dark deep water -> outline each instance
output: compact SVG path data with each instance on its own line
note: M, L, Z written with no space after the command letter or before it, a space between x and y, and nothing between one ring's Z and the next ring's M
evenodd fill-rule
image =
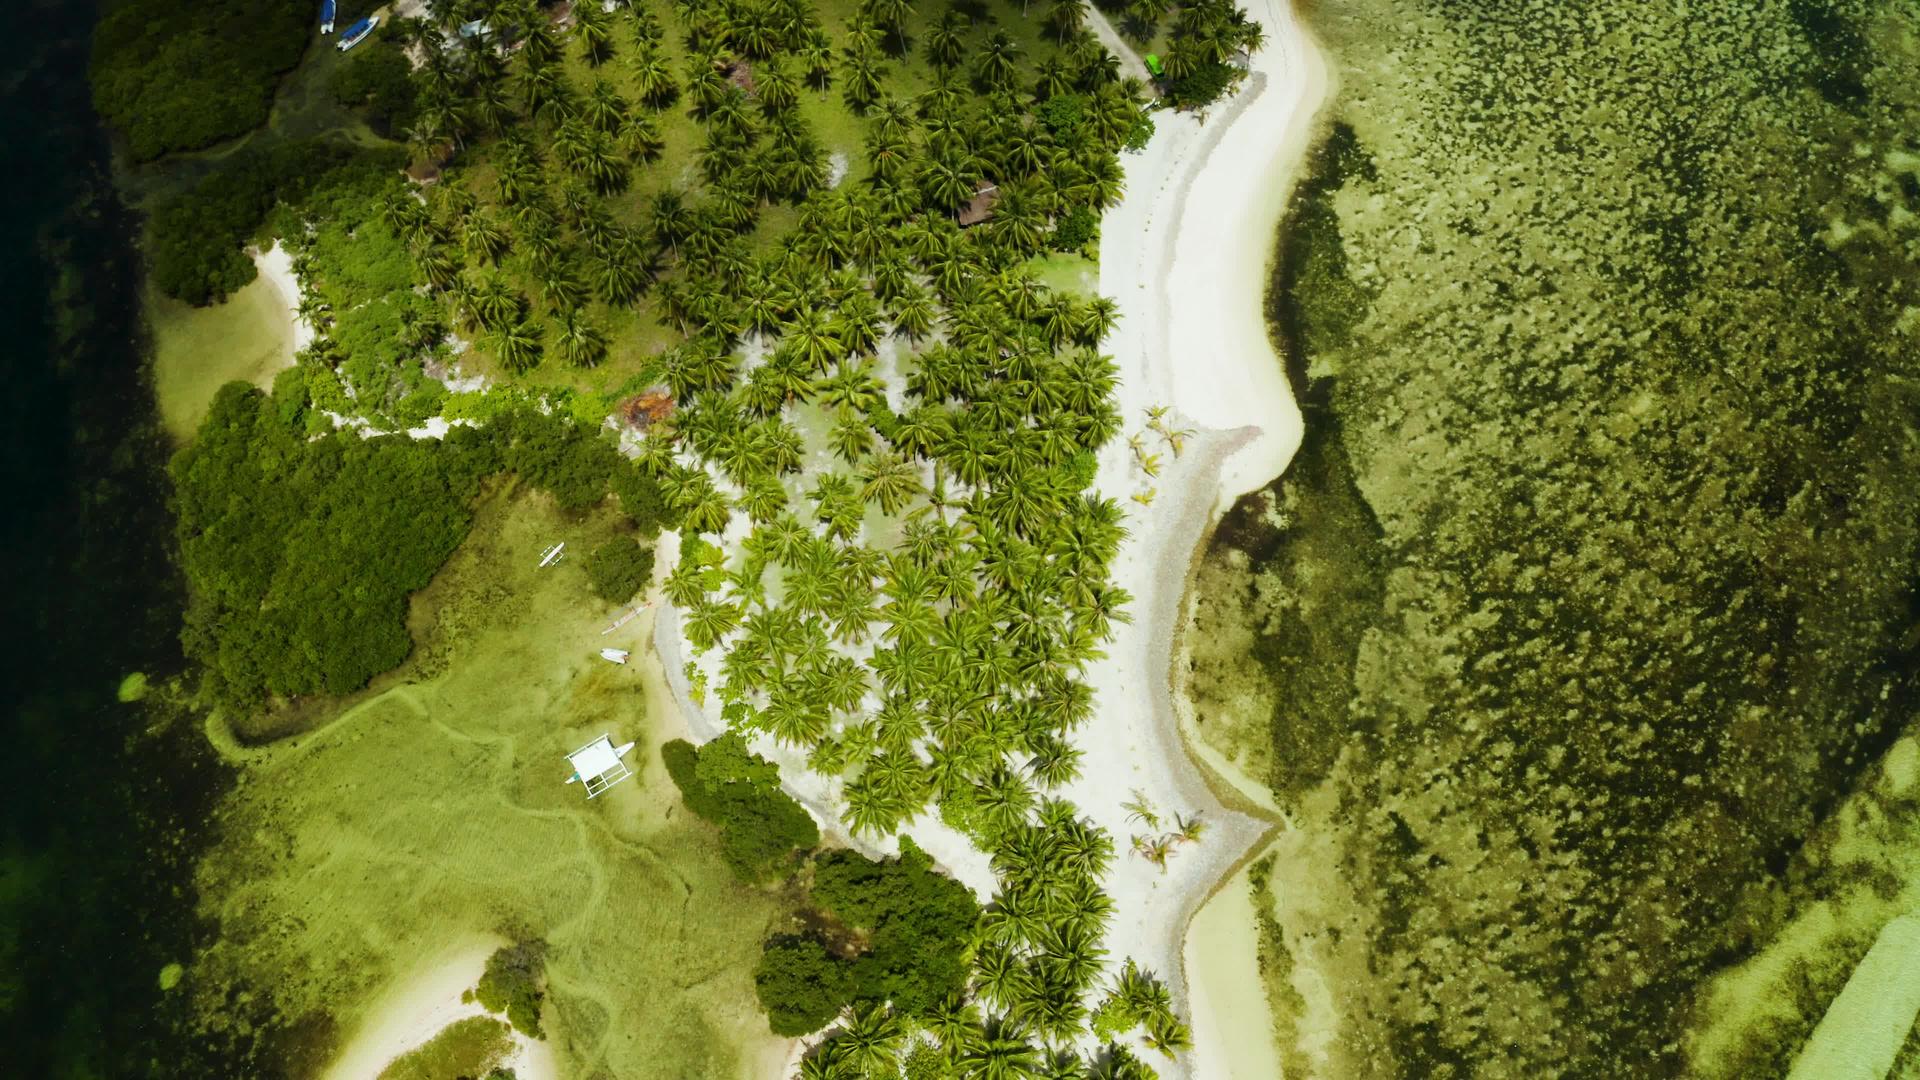
M0 925L0 1075L29 1078L237 1075L209 1051L171 1035L182 993L161 994L157 979L165 963L189 960L195 934L190 874L209 806L225 781L189 716L156 703L120 704L115 695L122 676L141 670L159 683L183 667L176 636L183 591L172 561L163 440L143 373L135 219L117 203L111 183L108 143L91 111L86 82L87 35L98 8L93 0L0 3L0 36L9 51L0 75L0 308L0 466L5 498L0 523Z

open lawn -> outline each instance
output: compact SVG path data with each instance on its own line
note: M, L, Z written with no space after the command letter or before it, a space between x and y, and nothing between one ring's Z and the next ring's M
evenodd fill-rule
M594 654L609 643L647 656L647 618L601 637L616 611L592 596L581 566L587 550L614 527L611 515L568 520L544 499L502 487L487 497L469 539L414 604L415 657L322 729L259 751L216 822L222 838L199 872L205 915L219 920L223 936L194 962L188 975L207 1026L233 1023L227 991L244 983L265 997L253 1022L332 1031L287 1067L317 1066L359 1025L376 994L456 942L480 934L541 938L549 944L546 1027L567 1075L731 1079L757 1070L748 1061L785 1052L754 1007L750 973L775 911L774 897L738 886L718 856L711 828L685 813L658 760L658 745L674 735L670 709L652 710L643 667L608 665ZM636 741L635 778L590 803L566 778L564 753L602 731ZM548 570L535 570L544 546L565 539L570 556Z

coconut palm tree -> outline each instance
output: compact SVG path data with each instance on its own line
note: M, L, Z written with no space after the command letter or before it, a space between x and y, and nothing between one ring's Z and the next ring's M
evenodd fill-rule
M950 8L927 29L923 47L928 60L938 68L952 68L958 65L965 53L965 39L971 24L963 13Z
M1044 20L1046 29L1056 42L1063 44L1075 38L1085 28L1087 16L1086 6L1087 0L1054 0Z
M573 310L563 311L555 324L556 344L561 357L572 366L586 368L597 366L607 353L607 338L604 332Z
M866 54L849 57L843 69L842 94L847 106L856 113L863 113L880 97L887 66Z
M540 356L539 336L537 330L525 320L516 320L500 326L491 331L484 340L485 344L509 371L515 374L523 374L538 364Z
M990 34L978 51L975 67L975 74L980 83L990 90L1004 89L1011 86L1017 70L1017 63L1020 50L1018 44L1009 33L1003 30L997 30Z
M855 1009L834 1040L858 1076L888 1076L895 1072L899 1047L908 1029L885 1007L874 1006L863 1009Z
M711 599L703 595L693 601L682 624L690 641L701 651L708 649L739 627L741 621L739 608L735 604Z
M883 512L891 516L896 514L912 499L921 493L922 487L917 468L909 461L895 453L881 453L871 457L861 475L863 482L861 496L864 501L877 503Z
M619 131L629 110L629 105L613 84L604 78L596 78L588 93L582 114L585 120L595 128L610 133Z
M643 102L656 109L664 108L672 104L679 92L679 86L668 60L658 48L642 47L629 61L629 68L634 78L635 91Z
M576 36L582 41L583 54L590 66L597 66L602 63L611 55L612 21L605 8L595 0L574 4L572 11Z
M990 1024L985 1035L968 1046L957 1056L956 1067L962 1080L1031 1080L1040 1064L1040 1053L1008 1024Z

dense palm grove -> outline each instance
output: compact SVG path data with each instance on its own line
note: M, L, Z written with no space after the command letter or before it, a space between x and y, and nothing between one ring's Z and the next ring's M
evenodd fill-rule
M929 1001L894 999L856 1009L804 1060L804 1076L1152 1076L1127 1039L1170 1054L1189 1042L1164 985L1102 944L1112 902L1100 888L1115 842L1052 792L1078 775L1071 733L1091 720L1092 693L1078 675L1126 615L1106 570L1127 531L1121 506L1090 491L1097 449L1118 432L1113 365L1097 348L1116 323L1115 304L1042 284L1040 258L1088 248L1122 185L1117 152L1150 134L1145 91L1089 33L1081 0L1052 3L1029 20L963 3L928 18L902 0L871 0L832 27L804 0L678 5L666 16L635 2L552 11L515 2L434 4L432 22L402 20L392 31L415 62L414 172L440 175L420 194L396 185L346 230L360 254L327 253L328 224L292 236L322 335L301 361L316 412L418 421L421 361L449 355L449 328L474 341L462 362L497 376L557 379L606 363L627 376L618 396L663 383L674 412L622 437L640 470L663 489L688 539L666 588L697 657L688 670L697 694L712 693L732 730L805 752L811 769L843 779L848 829L877 838L935 812L990 853L1000 889L970 935L964 989ZM1238 10L1219 2L1182 7L1165 51L1178 74L1216 68L1259 36ZM409 287L346 300L338 284L367 252L405 248ZM486 401L540 396L597 425L614 399L497 386ZM401 346L374 367L346 339L375 312ZM1134 4L1126 24L1145 40L1170 7ZM471 392L444 403L449 418L485 419ZM783 942L782 964L806 962L805 949Z

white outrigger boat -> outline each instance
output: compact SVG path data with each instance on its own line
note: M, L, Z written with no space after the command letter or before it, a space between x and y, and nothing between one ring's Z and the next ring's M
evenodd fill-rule
M637 744L630 742L614 747L608 735L603 734L567 756L573 773L566 782L570 784L582 782L590 799L632 776L632 772L621 759Z
M379 16L370 16L356 23L343 32L341 40L336 47L341 52L347 51L369 36L379 23Z
M565 542L563 541L551 546L543 552L538 568L544 568L558 562L564 555Z

